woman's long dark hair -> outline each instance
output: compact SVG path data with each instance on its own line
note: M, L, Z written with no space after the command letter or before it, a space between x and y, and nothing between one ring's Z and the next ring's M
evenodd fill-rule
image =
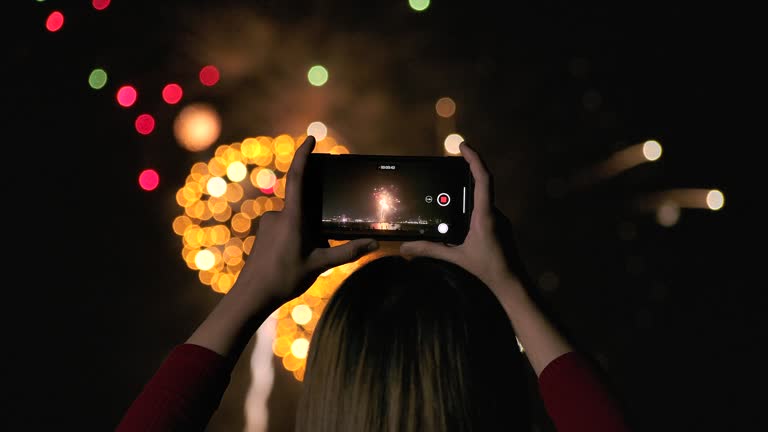
M313 334L304 381L304 391L299 405L296 428L299 432L442 431L530 430L528 408L528 384L525 367L509 319L491 292L480 280L457 265L430 258L414 258L409 260L399 256L386 256L367 263L349 276L331 298Z

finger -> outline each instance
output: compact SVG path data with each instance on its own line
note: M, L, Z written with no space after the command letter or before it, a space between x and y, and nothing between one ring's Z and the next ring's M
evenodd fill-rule
M309 271L323 270L351 262L377 249L379 245L377 241L372 239L356 239L339 246L322 248L315 249L308 257L307 264Z
M273 210L269 211L263 213L259 218L259 227L267 227L272 225L275 221L279 214L279 212Z
M464 158L468 163L475 182L474 191L474 208L488 214L491 212L491 194L490 175L478 153L463 141L460 145L460 150Z
M304 171L309 154L312 152L316 143L315 138L310 134L296 151L288 171L286 181L285 206L285 210L295 216L300 216L301 210L302 186Z
M404 255L413 256L425 256L443 260L445 261L454 262L455 251L455 247L451 247L438 243L423 240L420 241L403 242L400 247L400 253Z

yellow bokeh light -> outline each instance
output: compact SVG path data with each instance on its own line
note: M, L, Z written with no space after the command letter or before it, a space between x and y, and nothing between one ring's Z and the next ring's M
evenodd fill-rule
M202 162L198 162L194 164L190 170L191 175L205 175L209 174L208 167L206 163Z
M644 143L642 149L643 154L645 158L649 161L653 161L657 160L661 157L662 153L662 147L657 141L653 140L649 140Z
M325 124L319 121L315 121L310 124L307 129L307 135L311 135L315 137L316 141L320 141L326 138L327 134L327 128Z
M183 235L183 240L184 244L190 248L198 248L201 246L204 236L204 232L199 226L195 225L190 225L185 231Z
M255 236L247 236L243 241L243 245L242 249L246 254L250 254L251 251L255 240Z
M227 182L223 178L219 177L212 177L207 181L206 189L209 194L214 197L220 197L226 193L227 187Z
M213 290L222 293L226 294L232 287L235 281L233 274L219 272L215 274L211 281L211 286Z
M282 362L285 369L292 372L297 370L303 366L305 362L304 359L297 358L292 352L290 352L284 356ZM291 349L293 346L291 344Z
M246 233L250 230L251 226L251 219L246 216L246 215L242 213L238 213L231 217L231 225L234 232L239 233Z
M208 271L202 271L202 270L198 272L198 277L201 282L202 283L206 285L211 285L213 277L215 276L216 272Z
M439 99L436 103L435 108L438 115L442 117L447 118L453 116L455 112L456 108L456 104L450 97L444 97Z
M291 352L296 358L301 359L306 359L309 347L309 341L304 338L296 338L291 345Z
M293 371L293 374L296 380L301 381L303 381L303 379L305 375L305 366L302 366L302 367L295 371Z
M219 214L226 211L228 204L226 198L222 197L212 197L206 201L200 201L207 204L207 206L213 214Z
M724 205L724 196L722 192L715 189L708 192L706 198L706 203L710 210L717 210L721 209Z
M276 158L274 162L276 170L285 173L287 173L290 167L292 160L293 159L287 160L282 160L278 158Z
M240 161L233 161L227 168L227 177L233 182L239 182L246 178L247 174L247 168L245 164Z
M230 231L226 226L222 225L216 225L211 228L211 238L214 244L221 245L226 244L230 239Z
M216 259L215 255L208 249L203 249L198 252L195 256L195 265L200 269L205 271L209 270L214 267Z
M261 189L271 189L274 185L276 180L276 176L272 169L264 168L259 170L256 176L255 186Z
M284 336L280 336L275 339L273 343L273 351L277 356L283 357L289 353L291 349L292 341L289 337Z
M174 219L172 226L175 234L179 235L183 235L186 229L193 224L192 220L186 216L179 216Z
M203 191L202 186L198 183L194 182L186 183L182 191L184 198L190 203L201 199Z
M261 145L256 138L246 138L241 144L241 151L244 157L249 158L247 159L252 160L258 157L261 151Z
M279 211L283 210L284 206L284 202L281 198L275 197L270 197L268 201L268 205L266 207L273 211Z
M238 202L243 198L244 194L244 190L242 186L238 183L229 183L224 196L227 201L232 202Z
M295 306L291 312L291 317L297 324L302 325L307 324L312 318L312 310L308 305L304 304L300 304Z
M206 104L193 104L187 106L181 110L175 119L173 127L174 134L179 144L184 148L190 151L198 152L206 149L218 139L221 131L221 121L218 114L214 108Z
M223 258L226 264L230 266L234 266L242 262L242 250L235 245L229 245L224 249Z
M337 141L332 137L328 136L324 139L318 141L313 152L318 153L329 153L331 149L338 145Z
M250 199L243 201L240 208L240 212L247 216L251 219L255 219L259 215L257 211L257 207L255 205L255 201Z
M285 199L285 195L286 177L284 176L277 180L276 181L274 187L274 195L277 197Z
M256 240L253 223L266 211L281 211L284 206L286 176L281 174L289 169L297 147L307 136L280 135L275 138L260 136L217 147L209 161L194 163L182 186L176 193L176 200L182 211L172 222L173 231L181 237L182 249L181 256L188 267L196 271L201 284L218 293L226 294L234 285L245 263L245 256L252 252ZM348 274L357 269L359 262L326 271L305 293L281 306L273 315L278 319L273 350L282 360L283 366L299 380L303 378L309 341L328 299ZM350 153L348 149L322 131L325 126L316 121L308 130L318 141L316 152L322 151L338 154ZM336 246L345 242L330 242ZM249 184L240 183L248 178Z
M465 139L459 134L454 133L447 136L444 142L444 146L446 151L451 154L460 154L460 145Z
M277 136L273 142L274 152L276 156L281 158L293 154L295 148L295 144L293 138L286 134Z
M349 154L350 152L345 146L341 145L337 145L330 149L329 153L332 154L336 155L343 154Z
M232 208L227 205L223 207L223 211L214 214L213 217L216 221L221 222L225 222L229 220L231 216L232 212Z

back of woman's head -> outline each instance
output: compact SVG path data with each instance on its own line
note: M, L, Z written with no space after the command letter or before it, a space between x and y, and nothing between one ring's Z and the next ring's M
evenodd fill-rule
M470 273L448 262L427 258L406 259L399 256L388 256L369 262L348 277L329 301L313 334L302 395L297 416L297 432L450 431L528 430L527 378L511 325L502 308L485 285Z

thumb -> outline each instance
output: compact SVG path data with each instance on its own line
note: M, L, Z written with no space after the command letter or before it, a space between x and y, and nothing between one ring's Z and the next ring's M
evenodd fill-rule
M323 270L348 263L354 261L370 252L376 250L379 246L377 241L372 239L356 239L339 246L322 248L318 248L311 252L308 258L307 263L310 271Z
M411 256L424 256L439 259L446 261L453 262L454 249L439 243L421 240L421 241L402 242L400 249L401 254Z

